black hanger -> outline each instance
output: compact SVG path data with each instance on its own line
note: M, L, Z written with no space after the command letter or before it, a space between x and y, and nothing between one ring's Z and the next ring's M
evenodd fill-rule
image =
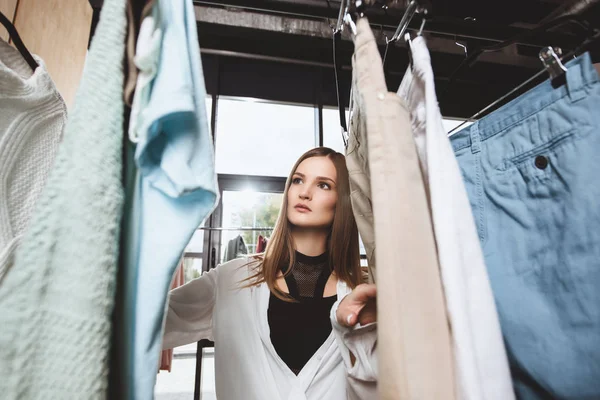
M341 41L341 32L339 31L333 33L333 51L334 69L336 84L336 90L341 130L342 128L342 137L345 147L347 147L347 137L348 131L344 105L341 91L340 80L340 75L342 70L342 66L339 53Z
M594 35L595 31L589 24L587 21L577 16L572 15L568 15L555 19L536 28L517 35L502 42L488 46L484 46L477 49L470 53L452 73L449 78L449 85L453 82L458 73L466 66L472 66L483 53L497 51L516 43L520 42L529 38L537 36L552 29L569 24L574 24L582 29L585 33L585 37L588 38Z
M14 43L17 49L26 61L33 71L39 66L31 54L27 49L23 43L16 29L13 25L4 14L0 11L0 23L6 28L8 32L10 37Z
M514 95L519 94L545 74L549 72L547 67L546 67L506 94L484 108L459 125L452 129L448 134L449 135L458 130L467 123L484 116L490 113L499 106L506 104L508 100L512 99ZM597 31L593 36L589 37L574 50L563 56L559 63L563 70L562 72L555 76L550 75L552 87L556 88L565 84L566 82L566 76L564 72L564 67L561 61L567 61L588 51L600 42L600 31Z

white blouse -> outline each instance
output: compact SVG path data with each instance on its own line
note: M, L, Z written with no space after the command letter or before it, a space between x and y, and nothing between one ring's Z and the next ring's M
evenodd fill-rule
M376 380L377 372L376 344L377 340L376 323L348 329L337 324L335 313L340 301L352 290L343 282L338 280L337 289L338 300L331 309L332 333L296 376L278 355L271 342L267 314L270 292L265 283L245 289L243 280L251 275L250 270L258 261L242 258L223 264L170 293L163 345L163 349L172 348L205 339L213 340L215 345L216 396L220 400L353 400L377 398ZM350 360L350 350L357 358L353 367Z

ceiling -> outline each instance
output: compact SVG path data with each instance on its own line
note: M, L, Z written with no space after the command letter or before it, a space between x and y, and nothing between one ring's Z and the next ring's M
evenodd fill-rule
M270 98L277 100L336 104L335 83L333 76L332 30L339 12L340 0L194 0L195 10L208 90L223 94ZM479 48L530 32L538 26L568 13L574 13L596 27L600 27L600 0L514 0L492 1L470 0L428 0L429 11L424 31L431 54L439 101L444 115L466 118L543 68L537 56L540 48L549 45L561 48L565 54L579 45L588 33L572 22L546 32L522 38L503 50L482 54L470 65L463 65L466 56ZM396 1L387 9L375 4L366 11L383 56L387 37L391 37L404 13L405 1ZM390 90L396 90L409 62L405 43L389 46L385 65L386 79ZM347 102L351 77L352 42L347 29L341 47L341 59L344 67L340 83ZM418 30L422 19L419 15L411 20L410 30ZM100 7L102 0L90 0L93 6Z

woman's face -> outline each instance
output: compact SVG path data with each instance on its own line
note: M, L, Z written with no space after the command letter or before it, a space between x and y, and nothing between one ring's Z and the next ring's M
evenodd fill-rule
M287 216L290 223L295 226L301 228L322 229L329 228L333 222L338 195L336 186L337 174L335 166L328 157L311 157L301 162L294 173L287 197Z

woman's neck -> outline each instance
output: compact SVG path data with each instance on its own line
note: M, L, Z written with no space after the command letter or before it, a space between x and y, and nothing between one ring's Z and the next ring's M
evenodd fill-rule
M328 230L321 230L305 229L294 227L291 232L293 243L296 251L308 256L317 256L326 252L327 248L327 239L329 234Z

